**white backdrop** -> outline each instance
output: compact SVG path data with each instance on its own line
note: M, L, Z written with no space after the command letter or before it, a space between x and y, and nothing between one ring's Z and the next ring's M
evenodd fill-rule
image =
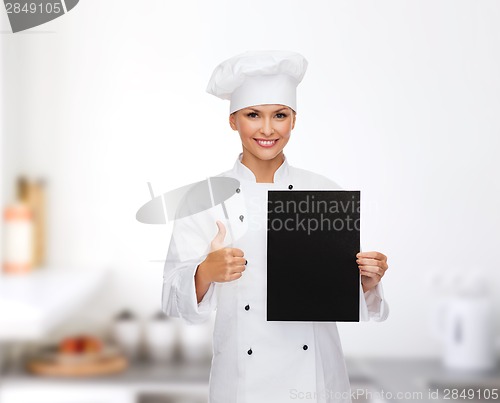
M163 264L149 260L165 259L170 227L143 226L135 221L135 211L150 197L146 182L151 181L157 194L230 168L241 148L238 136L228 125L228 104L204 92L213 67L224 59L251 49L286 49L301 52L309 61L308 71L298 90L299 111L297 124L285 153L292 165L324 174L347 188L360 189L367 208L363 213L362 238L363 250L380 250L388 255L390 268L383 282L392 310L387 323L341 324L344 349L348 355L389 356L433 356L439 351L439 344L429 336L428 323L435 297L428 285L436 272L447 278L458 272L485 271L494 289L500 287L498 257L500 218L499 144L500 124L500 3L496 1L259 1L82 0L69 14L24 33L9 34L6 16L1 12L4 77L4 200L13 198L13 178L18 172L49 179L49 261L51 265L111 268L115 274L104 304L88 306L87 317L103 324L120 306L130 306L146 316L159 308Z

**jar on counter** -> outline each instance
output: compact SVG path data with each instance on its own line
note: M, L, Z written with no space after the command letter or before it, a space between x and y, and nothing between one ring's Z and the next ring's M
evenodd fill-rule
M157 363L165 363L173 360L175 355L175 350L178 339L178 329L177 322L170 318L160 311L155 314L146 324L145 331L145 335L150 361Z
M140 355L142 336L142 327L138 318L129 310L125 309L118 314L112 324L112 333L114 341L130 361L135 361L139 359Z

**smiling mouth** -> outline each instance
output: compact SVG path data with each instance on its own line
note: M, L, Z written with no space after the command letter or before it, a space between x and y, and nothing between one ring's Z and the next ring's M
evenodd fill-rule
M253 139L261 146L267 148L274 146L279 139L268 140L260 139Z

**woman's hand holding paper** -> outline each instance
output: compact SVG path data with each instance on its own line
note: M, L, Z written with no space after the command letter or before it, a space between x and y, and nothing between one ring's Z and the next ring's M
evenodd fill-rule
M388 268L387 260L387 256L379 252L373 251L368 252L361 252L356 255L357 259L356 262L360 270L362 287L364 292L366 292L373 288L378 284Z

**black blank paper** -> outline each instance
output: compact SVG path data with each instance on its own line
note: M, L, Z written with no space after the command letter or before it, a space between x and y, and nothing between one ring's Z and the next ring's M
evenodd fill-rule
M359 321L359 271L356 261L356 254L360 251L359 211L360 191L268 191L267 286L267 321Z

